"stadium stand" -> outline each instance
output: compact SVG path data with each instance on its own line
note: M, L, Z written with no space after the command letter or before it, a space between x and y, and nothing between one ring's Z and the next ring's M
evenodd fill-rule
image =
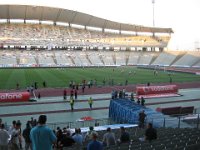
M61 51L54 51L55 55L55 59L57 63L58 66L73 66L74 65L70 58L69 59L69 54Z
M20 53L22 54L18 54L19 62L19 66L31 66L32 67L37 66L37 63L35 58L35 54L33 52L23 51Z
M115 52L116 65L125 66L127 61L127 53L125 52Z
M95 47L104 46L102 47L113 46L145 46L149 47L153 46L162 47L166 47L168 42L164 45L158 42L155 38L151 36L135 35L123 35L111 33L103 33L99 31L92 31L84 29L79 29L71 27L55 26L43 24L0 24L0 29L2 32L0 33L1 41L4 45L24 46L32 46L45 47L49 45L52 46L62 46L60 47L69 46L90 46Z
M150 65L150 63L152 60L155 54L154 52L145 52L141 53L140 57L139 57L137 65Z
M170 66L172 62L176 59L177 55L179 55L180 52L175 52L177 51L173 52L173 51L168 52L169 51L165 52L160 53L160 54L156 59L151 65L167 66Z
M105 65L106 66L114 66L115 65L114 61L113 57L114 59L114 52L107 52L103 51L102 53L101 51L102 58Z
M100 58L100 53L93 51L95 52L91 52L87 53L88 58L91 62L93 66L104 66L104 65Z
M200 53L198 52L192 51L194 52L188 52L182 57L173 64L172 66L177 67L190 67L197 63L198 62L200 57Z
M199 68L200 53L195 51L184 54L184 52L173 51L171 52L167 51L161 52L155 52L133 51L117 51L97 50L99 51L93 50L67 50L69 51L61 50L20 50L14 49L16 50L0 50L0 66L3 67L45 67L58 66L56 67L63 66L121 66L130 65L147 66L173 67L170 69L174 70L175 67L186 67Z
M139 52L135 52L134 54L134 52L130 52L130 53L127 65L137 65L140 53Z

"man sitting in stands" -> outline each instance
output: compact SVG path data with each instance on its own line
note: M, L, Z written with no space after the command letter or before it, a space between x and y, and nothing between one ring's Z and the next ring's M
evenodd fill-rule
M152 123L148 123L147 130L146 128L145 135L145 140L151 141L157 139L157 130L153 128L153 127Z

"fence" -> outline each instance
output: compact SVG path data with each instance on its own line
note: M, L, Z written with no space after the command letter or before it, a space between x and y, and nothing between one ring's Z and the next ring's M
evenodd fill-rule
M116 122L115 122L109 118L105 118L101 119L97 119L86 121L81 121L69 122L65 122L49 123L47 124L50 128L55 129L58 127L62 128L64 127L75 128L87 127L92 126L100 126L107 125L116 124Z
M200 129L200 114L192 114L190 115L185 116L171 117L167 116L162 118L146 118L146 124L147 122L151 122L154 124L160 123L159 124L160 126L158 127L164 127L181 128L196 128ZM128 123L126 122L116 122L111 119L112 118L105 118L101 119L96 119L88 121L81 121L69 122L65 122L49 123L47 124L50 128L55 129L58 127L62 128L64 127L75 128L79 128L93 126L99 126L115 124L122 123Z

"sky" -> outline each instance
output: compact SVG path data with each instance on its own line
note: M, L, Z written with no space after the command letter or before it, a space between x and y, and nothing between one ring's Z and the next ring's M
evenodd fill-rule
M46 6L62 8L81 12L106 19L123 23L127 23L146 26L153 26L153 9L152 0L56 0L0 0L0 4L12 4L33 5ZM168 49L173 50L194 50L196 47L200 48L200 0L154 0L154 17L156 27L163 27L172 28L174 32L171 37L168 47Z

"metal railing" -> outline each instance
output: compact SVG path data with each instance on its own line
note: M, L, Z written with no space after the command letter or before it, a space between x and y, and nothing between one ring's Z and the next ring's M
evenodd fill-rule
M171 117L167 116L162 118L148 118L147 117L146 122L153 122L151 123L156 124L158 125L159 123L159 127L164 127L181 128L195 128L199 129L200 127L200 114L198 113L195 114L183 115L175 117Z
M200 128L200 114L190 114L192 115L173 117L166 117L168 116L161 118L146 118L146 123L149 122L153 123L154 125L159 124L158 128L159 127L163 127L180 128ZM48 123L47 124L51 129L55 129L58 127L62 128L66 127L73 128L79 128L93 126L99 126L115 124L120 123L128 123L126 122L116 122L114 121L110 118L104 118L102 119L96 119L88 121L84 121L66 122Z
M50 128L55 129L58 127L62 128L64 127L75 128L79 128L93 126L99 126L108 125L115 124L117 123L112 120L113 119L108 118L105 118L101 119L96 119L87 121L83 121L67 122L63 122L51 123L47 123L47 124Z

